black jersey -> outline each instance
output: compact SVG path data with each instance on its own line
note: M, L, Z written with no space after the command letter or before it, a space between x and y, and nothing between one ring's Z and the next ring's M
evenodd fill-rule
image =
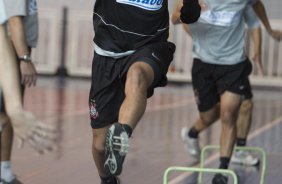
M115 53L121 53L137 49L149 43L166 41L169 33L169 16L167 0L96 0L94 8L93 21L95 34L94 41L97 46L103 50Z

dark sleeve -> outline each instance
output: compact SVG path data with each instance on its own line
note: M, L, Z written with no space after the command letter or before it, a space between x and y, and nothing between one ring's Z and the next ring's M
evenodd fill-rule
M198 0L183 0L183 8L182 6L181 11L180 18L183 23L190 24L195 22L199 19L201 12L201 8L199 4Z

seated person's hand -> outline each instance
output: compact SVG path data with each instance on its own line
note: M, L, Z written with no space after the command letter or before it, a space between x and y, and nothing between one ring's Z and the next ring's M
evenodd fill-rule
M36 70L33 63L31 62L21 62L20 65L21 73L22 77L21 78L21 83L26 86L28 87L37 85L36 84L37 76Z
M38 153L42 154L48 151L52 151L53 150L57 147L58 137L58 131L56 125L52 124L44 123L37 120L32 114L28 112L23 111L21 112L10 115L10 119L14 130L15 135L23 142L25 141L29 143Z

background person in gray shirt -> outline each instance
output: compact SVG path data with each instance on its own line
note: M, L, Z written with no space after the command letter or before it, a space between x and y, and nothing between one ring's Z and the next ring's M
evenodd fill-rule
M220 164L219 168L224 169L228 168L233 148L236 138L236 122L238 118L239 109L243 99L250 99L252 96L251 89L248 77L252 70L252 67L245 53L245 22L244 15L248 7L252 5L265 25L270 34L279 40L281 37L279 31L273 31L269 23L264 21L267 20L265 12L260 1L253 2L251 1L223 1L207 0L201 2L202 6L202 12L199 21L190 25L190 31L193 38L193 55L194 61L192 71L192 80L195 96L200 113L200 117L193 128L183 136L187 136L187 134L195 140L190 139L190 143L199 144L197 139L199 131L215 121L220 117L222 124L222 128L220 146ZM220 174L216 174L213 180L213 184L227 183L227 177ZM180 23L179 13L180 4L172 17L172 23ZM199 147L194 153L199 152ZM203 125L201 128L199 125Z
M254 44L254 52L252 58L252 60L257 68L258 73L263 76L264 70L261 59L262 36L261 31L260 22L257 16L251 7L248 7L245 12L244 19L248 27L249 32ZM237 146L246 146L247 142L247 138L252 121L252 115L253 105L252 98L245 98L242 102L240 107L239 116L237 122L237 137L236 142ZM185 148L192 156L196 156L198 157L200 153L200 149L198 137L198 133L202 132L205 129L211 125L203 124L200 118L196 124L189 129L187 127L183 127L181 131L181 137L185 144ZM238 150L240 151L236 151L231 160L231 162L237 163L245 165L252 166L258 164L259 160L256 156L247 151ZM190 36L191 32L187 24L183 24L184 29ZM193 128L196 129L197 134L193 138ZM177 8L175 13L177 14L178 8Z
M258 66L258 70L262 72L263 70L260 57L261 53L261 33L260 22L253 9L249 6L244 13L244 19L247 26L250 31L250 34L254 42L254 45L256 45L253 57ZM253 106L251 98L253 94L249 94L248 97L244 99L240 107L240 111L239 117L237 123L237 146L246 146L246 138L248 134L251 123L252 106ZM183 127L181 131L181 137L185 144L185 149L193 156L199 157L200 151L199 140L197 135L212 124L207 125L199 119L196 124L189 129L187 127ZM255 165L259 163L259 159L247 151L241 152L243 151L238 151L235 155L231 161L246 165ZM191 37L191 32L187 24L183 24L184 29ZM176 8L176 10L171 18L173 19L178 10L180 8ZM196 129L197 134L193 136L193 133Z

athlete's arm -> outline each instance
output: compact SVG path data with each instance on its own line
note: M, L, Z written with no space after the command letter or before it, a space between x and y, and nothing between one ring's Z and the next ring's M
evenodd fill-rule
M259 27L252 29L250 29L250 35L253 41L254 45L254 53L253 58L252 58L258 70L258 72L260 75L264 75L264 71L261 58L262 42L262 37L261 28L259 25Z
M263 75L263 67L261 59L262 41L262 34L261 30L260 21L258 17L251 6L248 6L245 10L244 15L244 19L246 24L247 24L249 32L250 32L250 36L253 41L254 45L254 54L252 57L252 59L257 68L259 74L262 75Z
M10 18L9 17L8 21L10 29L11 39L12 41L18 56L20 56L19 57L24 55L29 54L28 48L26 42L25 33L22 18L21 16L14 16Z
M23 23L22 16L13 16L8 19L8 22L10 30L11 39L12 41L18 57L20 58L27 55L30 55L28 48L28 46L26 40L24 27ZM28 86L35 85L36 83L36 70L32 62L31 61L25 62L27 61L21 61L20 66L22 77L22 84L24 84Z
M186 33L191 37L192 37L192 33L191 32L188 24L183 24L183 28Z
M196 22L200 16L201 10L198 0L179 0L177 5L172 15L171 20L173 24L184 23L188 24Z
M181 23L180 16L180 11L183 5L183 0L179 0L175 9L173 13L172 14L171 20L173 24L177 24Z
M263 4L260 0L258 0L253 6L254 10L262 22L267 31L275 40L280 41L282 38L282 32L277 30L273 30L269 22L266 11L265 12L265 8Z

